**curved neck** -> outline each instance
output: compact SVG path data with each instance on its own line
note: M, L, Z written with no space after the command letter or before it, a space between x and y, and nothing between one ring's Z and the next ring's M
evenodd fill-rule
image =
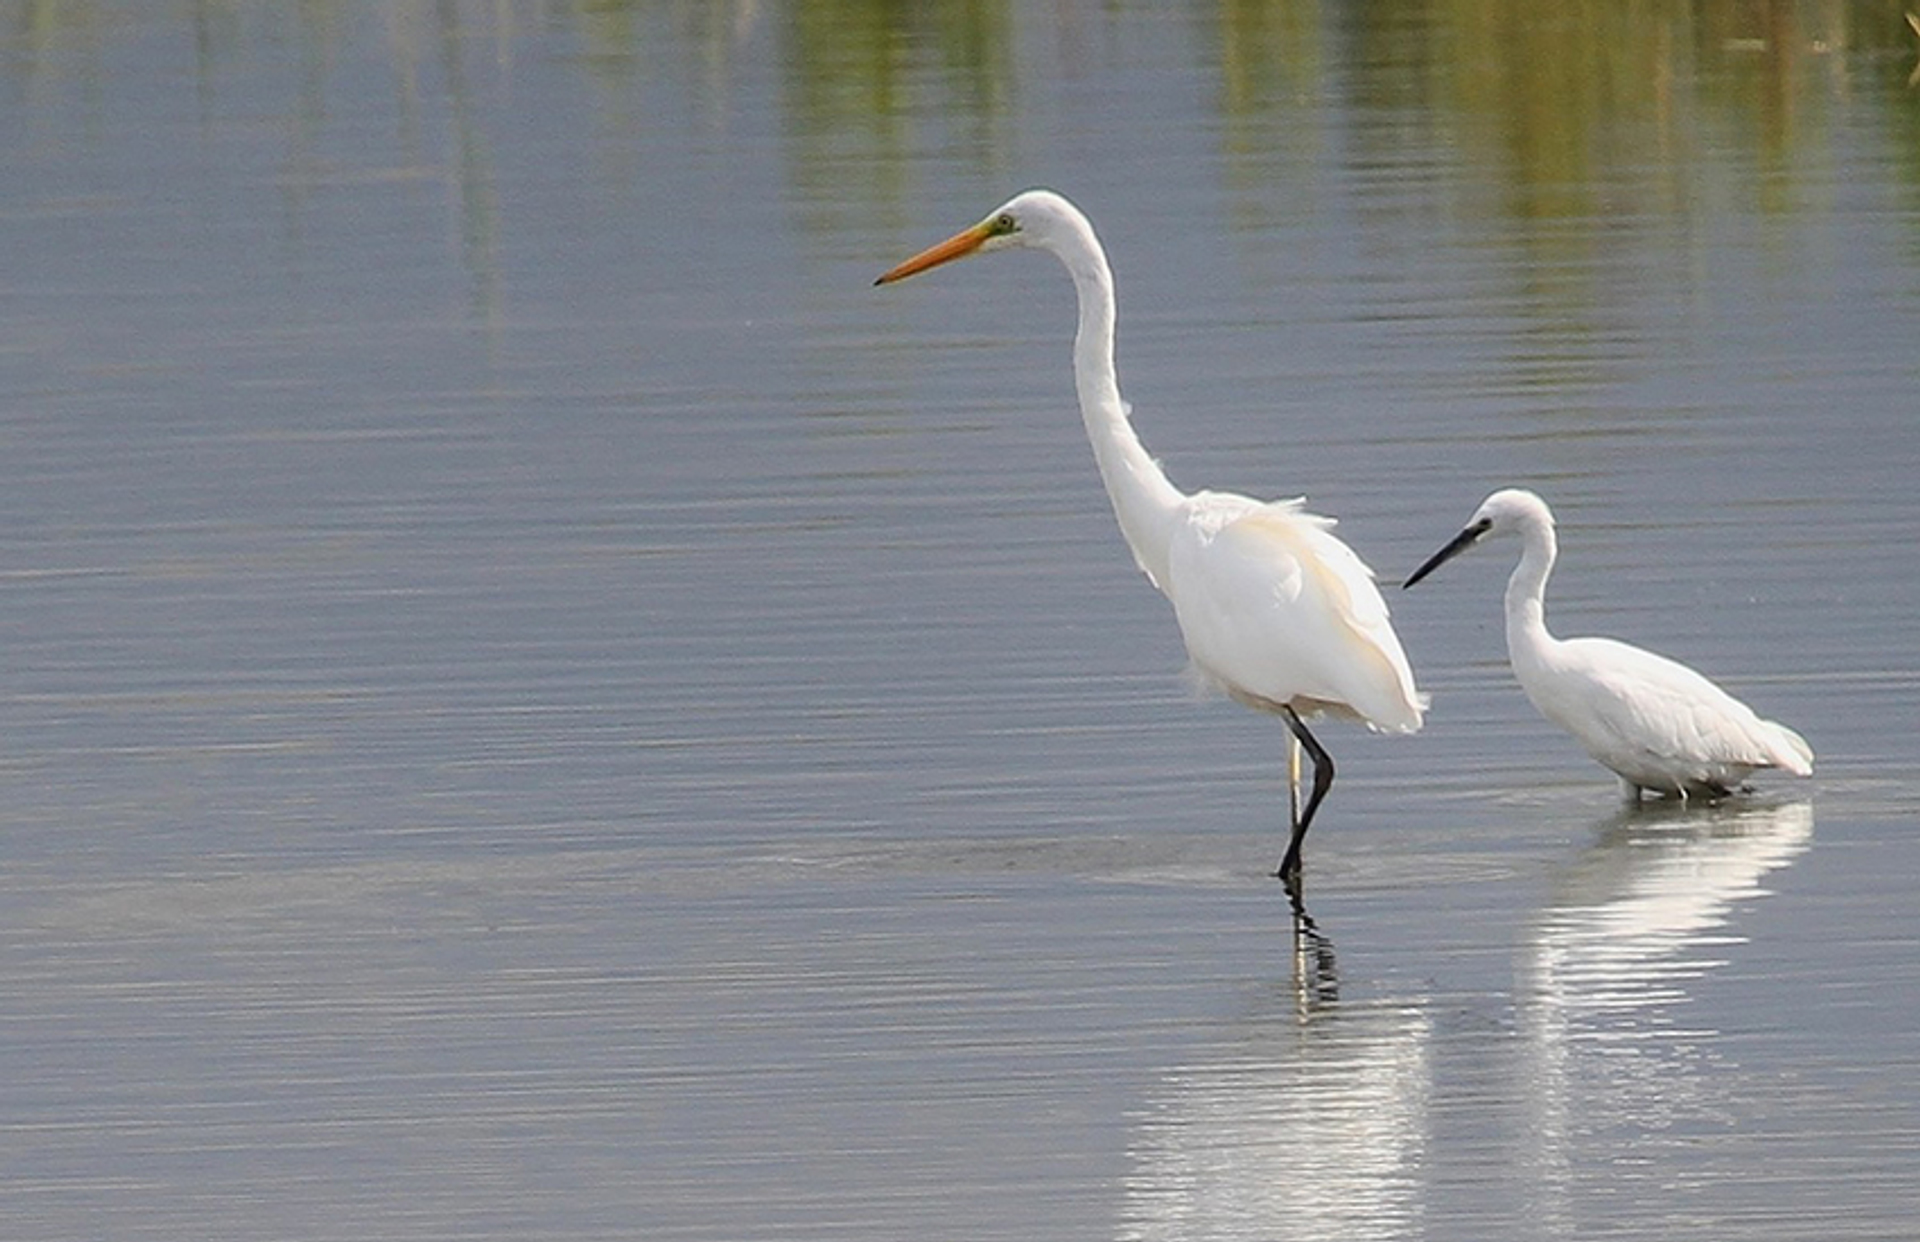
M1505 598L1507 632L1510 654L1516 659L1527 646L1520 639L1531 635L1538 646L1553 641L1544 622L1544 593L1546 584L1557 556L1557 540L1551 525L1537 524L1526 527L1522 532L1524 543L1521 560L1509 578Z
M1139 567L1158 587L1165 588L1169 550L1176 511L1184 498L1145 449L1128 420L1128 407L1120 396L1114 360L1116 306L1112 276L1106 260L1089 233L1085 245L1057 252L1074 280L1078 296L1079 322L1074 348L1075 382L1086 430L1119 525Z

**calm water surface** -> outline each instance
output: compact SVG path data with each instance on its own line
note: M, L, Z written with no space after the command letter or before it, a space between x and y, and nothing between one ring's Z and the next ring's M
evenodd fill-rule
M1912 778L1920 418L1920 48L1895 4L1713 4L1544 17L1512 5L118 4L0 5L0 739L0 1235L10 1238L1894 1238L1920 1214L1920 944L1911 922L1920 792ZM1099 222L1120 279L1122 379L1143 434L1180 484L1310 497L1390 582L1447 539L1493 486L1538 488L1562 518L1556 626L1638 640L1695 664L1813 740L1820 772L1723 807L1620 809L1611 779L1534 716L1506 670L1498 607L1510 552L1487 549L1392 603L1434 713L1416 738L1324 729L1342 776L1307 848L1314 937L1295 937L1272 869L1284 810L1277 725L1187 691L1171 613L1128 564L1079 432L1067 363L1072 291L1054 263L1015 255L875 291L872 275L1036 182L1072 194Z

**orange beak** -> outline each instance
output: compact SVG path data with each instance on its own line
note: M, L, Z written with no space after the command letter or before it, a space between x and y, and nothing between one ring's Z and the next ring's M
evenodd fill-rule
M990 227L985 223L971 227L917 254L879 276L874 285L892 283L945 263L974 253L992 234Z

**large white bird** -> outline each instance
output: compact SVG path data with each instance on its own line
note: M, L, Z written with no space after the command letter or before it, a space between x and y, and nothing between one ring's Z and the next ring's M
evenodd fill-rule
M1574 736L1594 759L1620 776L1627 796L1637 799L1643 791L1682 798L1726 796L1756 769L1779 768L1799 776L1811 775L1813 754L1807 742L1790 728L1762 718L1699 673L1675 661L1610 638L1592 637L1559 640L1548 632L1544 617L1544 589L1557 554L1554 520L1547 503L1530 491L1509 488L1490 494L1459 534L1404 581L1409 588L1446 561L1489 537L1516 533L1522 541L1521 557L1505 591L1506 633L1512 669L1529 699L1544 716Z
M1279 873L1297 891L1302 840L1334 777L1334 764L1303 721L1324 714L1352 719L1379 731L1412 732L1421 726L1425 706L1369 568L1331 532L1332 520L1305 512L1303 499L1269 502L1221 492L1183 493L1172 484L1135 434L1119 391L1114 363L1115 295L1109 263L1088 219L1063 196L1038 188L1015 196L980 223L884 272L875 284L896 281L965 255L1024 247L1050 252L1066 266L1078 293L1079 322L1072 361L1084 423L1119 525L1139 567L1172 603L1194 668L1206 680L1247 706L1279 715L1313 760L1315 781L1303 811L1297 808L1297 766L1289 776L1296 797L1291 836Z

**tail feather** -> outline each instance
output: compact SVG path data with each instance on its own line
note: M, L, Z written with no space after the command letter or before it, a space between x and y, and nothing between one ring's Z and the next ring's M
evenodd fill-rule
M1812 774L1814 756L1811 747L1803 737L1792 729L1773 721L1763 721L1770 732L1768 751L1774 762L1782 769L1794 775L1804 777Z

